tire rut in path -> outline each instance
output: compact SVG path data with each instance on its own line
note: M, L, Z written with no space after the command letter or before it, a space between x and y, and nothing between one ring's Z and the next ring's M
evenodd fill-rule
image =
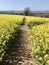
M2 62L3 64L2 65L39 65L36 62L34 58L32 58L32 53L31 52L32 52L32 44L31 44L31 41L29 37L29 34L30 34L29 32L31 31L28 28L26 25L24 25L20 27L20 34L18 36L16 41L16 43L13 43L13 44L11 42L12 45L11 48L7 51L6 55L5 54L4 61ZM1 64L0 65L1 65Z

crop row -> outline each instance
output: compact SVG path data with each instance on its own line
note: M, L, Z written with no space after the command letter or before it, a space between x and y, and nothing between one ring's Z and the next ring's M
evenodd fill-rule
M19 25L16 24L18 23L12 22L7 22L3 25L0 24L0 61L2 61L2 57L3 57L6 51L4 50L8 49L8 46L6 46L11 44L8 44L8 42L10 39L11 37L12 39L13 40L16 35L17 37L17 33L19 29Z
M29 24L30 28L30 37L32 40L32 44L33 48L32 46L32 52L35 58L43 65L49 65L49 23L41 22L43 21L39 22L37 22L33 21L35 22L31 22L31 24Z

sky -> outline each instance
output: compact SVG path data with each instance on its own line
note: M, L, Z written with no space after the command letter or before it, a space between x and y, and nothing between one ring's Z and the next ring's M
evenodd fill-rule
M45 10L49 10L49 0L0 0L0 9L1 11L6 10L24 10L24 8L29 7L31 7L29 8L33 11Z

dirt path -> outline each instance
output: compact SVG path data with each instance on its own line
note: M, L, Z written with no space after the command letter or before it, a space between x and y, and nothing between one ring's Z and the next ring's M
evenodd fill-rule
M31 41L29 37L29 30L27 26L25 25L24 25L20 27L20 33L18 37L17 38L16 42L12 44L11 48L8 50L4 58L4 61L2 62L3 64L1 65L39 65L35 63L37 62L35 61L33 57L32 59L32 52L31 54L32 50L32 46Z

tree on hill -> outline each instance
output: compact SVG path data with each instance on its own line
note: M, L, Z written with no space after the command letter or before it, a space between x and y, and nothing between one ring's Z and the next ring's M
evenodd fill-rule
M29 7L27 7L26 9L25 7L23 14L27 16L31 15L31 12Z

